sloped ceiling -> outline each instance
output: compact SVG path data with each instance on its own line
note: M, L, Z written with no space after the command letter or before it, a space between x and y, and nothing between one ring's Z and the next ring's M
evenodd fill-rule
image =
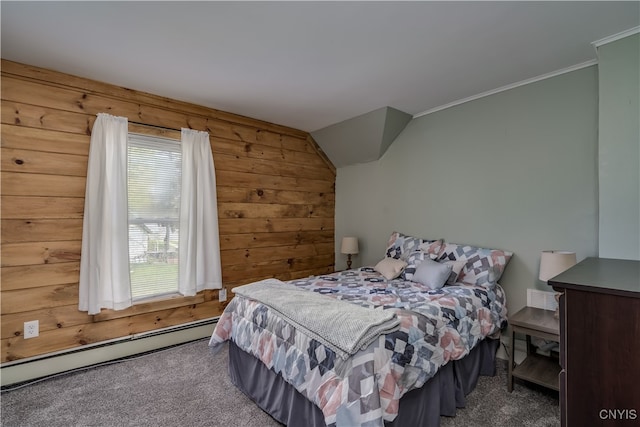
M388 106L414 116L481 93L597 59L592 42L640 25L640 2L593 1L493 2L486 1L336 2L165 1L79 2L47 1L43 2L1 1L1 52L4 59L46 68L314 132Z
M332 161L336 167L340 167L358 163L365 163L379 159L391 144L396 137L412 119L411 115L390 107L385 107L330 126L311 133L314 139Z

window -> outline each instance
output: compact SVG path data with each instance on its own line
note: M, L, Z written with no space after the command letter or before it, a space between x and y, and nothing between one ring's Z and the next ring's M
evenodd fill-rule
M181 148L178 141L157 137L130 133L127 150L128 158L127 162L128 176L127 188L128 194L128 229L131 293L133 301L156 296L178 293L179 214L180 210L181 178Z
M132 306L134 301L154 296L179 294L183 296L193 296L206 289L222 289L222 282L217 212L215 171L208 132L184 128L180 132L180 142L168 139L128 133L128 122L126 118L99 112L92 128L86 184L78 298L78 309L91 315L100 313L102 309L121 310ZM191 166L181 171L183 162Z

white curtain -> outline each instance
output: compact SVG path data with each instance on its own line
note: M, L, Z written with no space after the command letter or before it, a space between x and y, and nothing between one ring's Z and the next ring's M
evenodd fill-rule
M182 178L179 241L179 291L182 295L191 296L204 289L218 289L222 288L217 206L216 183L213 160L208 133L184 128L181 132L182 162Z
M79 309L95 315L103 308L119 310L132 305L129 274L127 198L127 147L128 123L126 118L100 113L95 121L91 135L85 198L79 291Z

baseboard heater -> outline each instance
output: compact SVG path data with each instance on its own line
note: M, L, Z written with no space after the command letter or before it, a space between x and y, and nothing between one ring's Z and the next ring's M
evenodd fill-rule
M86 368L108 362L126 358L131 356L150 352L203 338L210 335L220 316L183 324L130 335L73 348L31 357L4 363L0 366L2 387L12 384L29 381L81 368Z

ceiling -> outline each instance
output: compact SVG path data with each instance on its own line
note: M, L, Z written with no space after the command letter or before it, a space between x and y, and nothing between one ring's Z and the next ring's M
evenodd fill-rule
M1 55L5 59L64 72L272 122L312 132L383 107L391 107L414 116L468 97L596 59L592 42L640 25L640 2L457 2L110 2L15 2L1 1Z

